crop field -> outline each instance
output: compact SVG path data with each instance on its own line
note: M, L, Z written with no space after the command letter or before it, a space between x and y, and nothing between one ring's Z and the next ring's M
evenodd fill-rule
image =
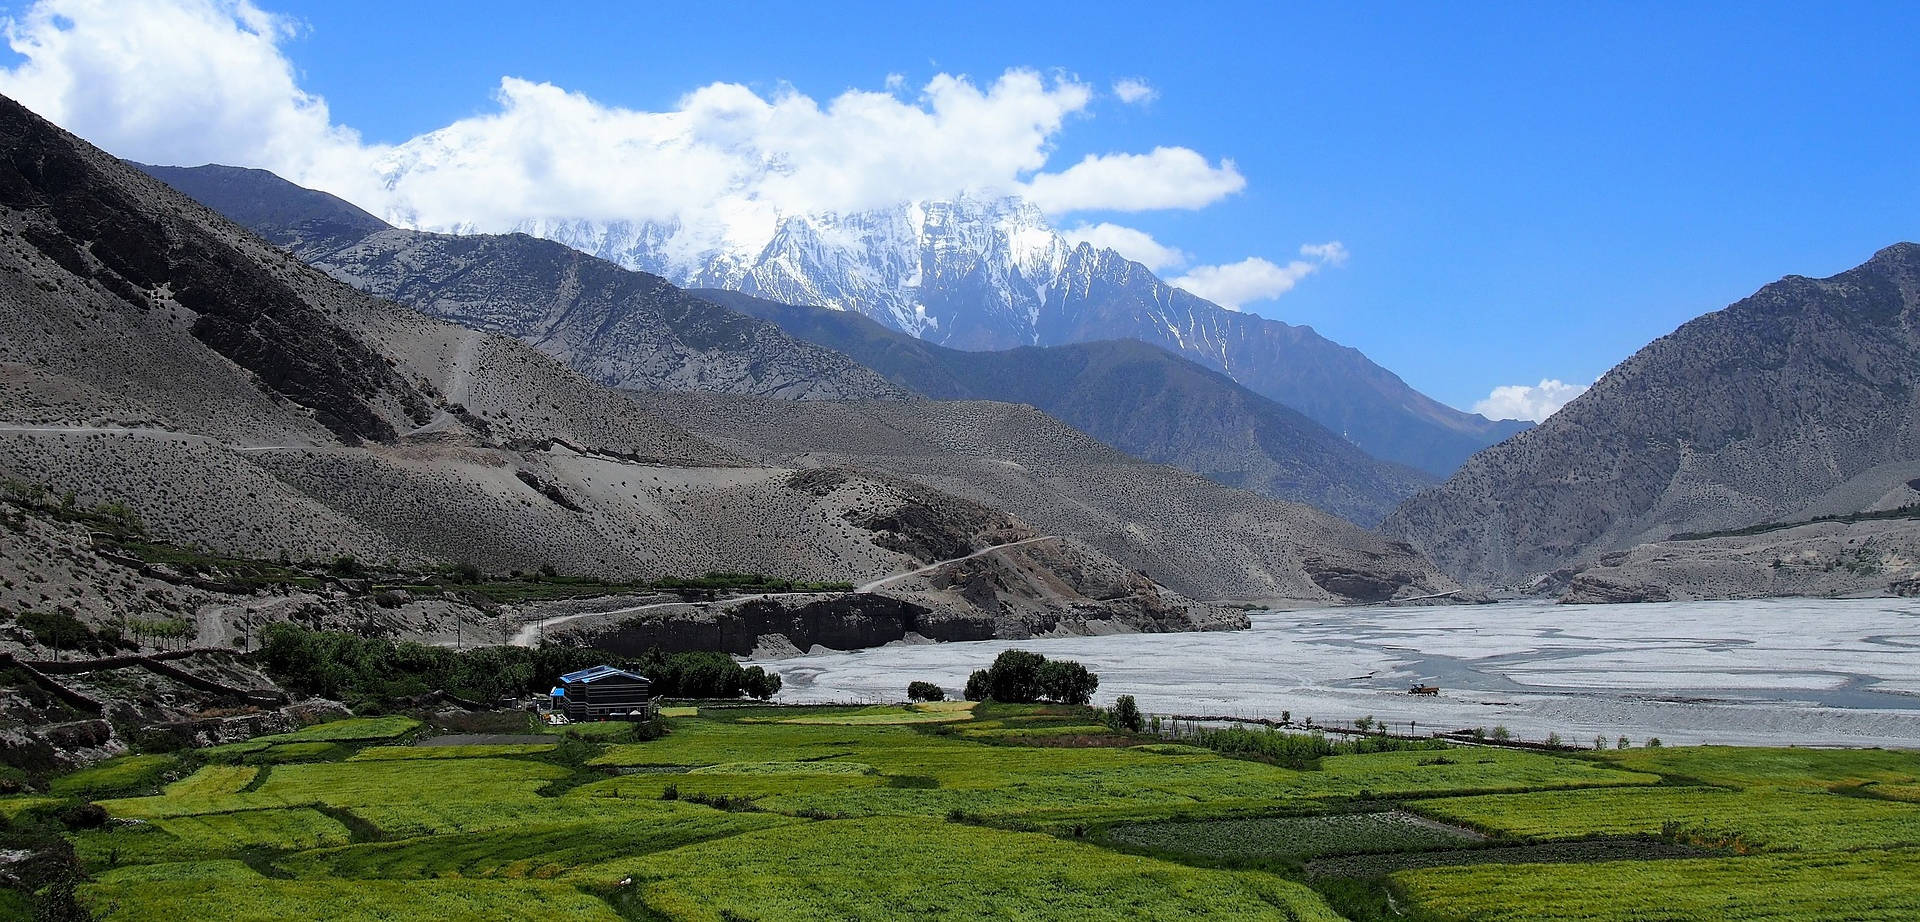
M1330 922L1340 919L1306 886L1271 875L1207 870L1114 853L1052 837L912 818L889 817L816 823L799 836L777 829L717 840L609 867L633 873L646 905L670 919L753 918L807 922L817 920L974 919L1002 917L1088 920L1207 918L1251 918Z
M1754 790L1764 789L1825 791L1868 784L1896 786L1920 785L1920 752L1875 750L1789 749L1749 749L1714 746L1645 749L1606 753L1608 761L1627 768L1684 778L1703 784Z
M250 785L260 770L257 766L214 764L205 766L186 778L167 784L162 792L166 797L186 799L238 793Z
M430 746L376 746L362 749L347 761L381 761L423 759L448 759L527 755L550 752L557 748L557 743L544 744L489 744Z
M1494 922L1816 922L1907 922L1920 916L1920 851L1895 850L1857 853L1764 855L1731 858L1454 867L1398 873L1392 878L1403 893L1436 919Z
M130 755L107 760L89 768L54 780L49 787L50 794L91 798L151 786L176 764L177 759L168 755Z
M67 803L66 798L37 795L19 795L15 796L0 797L0 818L10 822L15 818L31 812Z
M971 720L975 702L939 702L916 704L903 707L889 706L873 707L850 713L823 714L777 719L779 723L806 725L869 726L947 723Z
M1920 875L1920 806L1886 795L1915 787L1913 758L1894 753L1662 749L1580 756L1468 746L1331 756L1290 768L1174 742L1114 734L1084 709L938 706L869 708L717 708L668 720L666 736L636 743L627 724L574 724L552 742L407 747L402 737L437 732L408 718L355 719L243 744L115 759L0 801L0 814L50 824L79 802L97 802L107 814L66 831L90 878L77 891L99 920L344 918L417 919L789 920L1172 919L1419 920L1913 919L1920 910L1906 875Z
M351 834L339 821L312 808L281 808L273 809L183 816L155 820L153 825L183 843L183 847L213 853L249 848L292 850L346 844Z
M331 742L393 739L407 734L421 726L419 721L399 715L365 718L352 718L320 724L289 733L256 738L250 742L286 743L293 742Z
M1426 821L1399 811L1266 817L1121 825L1108 830L1107 837L1116 843L1149 849L1155 852L1229 859L1302 858L1361 853L1411 851L1454 848L1479 840L1479 836Z
M1857 797L1772 791L1753 792L1706 788L1668 786L1616 791L1583 791L1505 795L1420 801L1416 809L1429 815L1491 831L1548 841L1608 835L1687 833L1701 838L1734 841L1748 848L1772 850L1836 850L1869 847L1920 846L1920 805Z

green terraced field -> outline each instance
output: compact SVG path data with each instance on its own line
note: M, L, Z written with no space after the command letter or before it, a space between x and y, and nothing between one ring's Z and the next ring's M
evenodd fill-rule
M34 811L42 810L68 802L65 798L40 795L19 795L15 796L0 797L0 820L12 821L16 818Z
M184 848L216 853L248 848L265 848L281 850L307 849L348 843L350 832L341 822L312 808L280 808L274 809L183 816L154 820L153 825L180 841Z
M1105 834L1114 842L1165 853L1227 859L1301 858L1380 852L1416 851L1457 848L1479 840L1470 833L1448 829L1395 810L1388 812L1164 822L1115 826Z
M162 881L114 879L89 887L88 895L93 904L105 908L100 922L181 922L185 920L226 920L230 922L284 922L289 919L376 919L388 922L443 922L465 918L512 922L552 922L559 919L587 922L621 922L621 918L602 900L567 884L539 881L454 880L408 881L363 880L354 882L271 879L257 876L250 878L216 877Z
M1339 918L1306 886L1262 873L1214 871L1110 852L1045 836L911 818L886 817L815 823L801 836L779 829L726 838L608 867L610 873L632 872L644 903L666 919L690 921L729 917L800 922L1032 918L1083 920L1237 918L1338 922Z
M466 745L393 747L379 746L364 748L347 761L381 761L419 759L449 759L483 757L529 755L550 752L556 749L558 744L478 744Z
M257 738L253 742L267 741L277 743L291 742L384 740L400 737L418 728L419 721L406 717L392 715L372 718L351 718L314 725L289 733Z
M163 793L167 798L197 798L238 793L252 783L260 770L257 766L220 764L206 765L190 776L165 786Z
M84 770L55 779L49 787L50 792L57 795L89 798L158 787L164 775L176 765L178 760L170 755L130 755L107 760Z
M1492 831L1550 841L1604 835L1655 834L1669 829L1711 839L1738 837L1743 846L1771 850L1837 850L1870 847L1920 846L1920 805L1865 798L1780 791L1731 791L1717 788L1657 787L1614 791L1593 790L1428 800L1415 805L1422 813Z
M1298 768L1224 757L1201 747L1113 735L1083 710L989 705L978 708L727 708L671 719L666 737L633 743L625 725L587 724L555 743L420 747L391 744L419 727L408 717L341 721L272 739L173 755L124 757L53 781L50 792L0 799L0 814L54 815L91 797L115 820L67 833L92 877L78 891L103 920L322 918L699 920L1246 919L1383 920L1908 919L1916 907L1899 883L1919 866L1920 806L1889 796L1916 787L1907 754L1714 749L1633 751L1585 757L1473 747L1330 756ZM1496 837L1482 843L1409 814L1469 824Z
M1904 850L1857 853L1532 865L1485 865L1400 872L1391 878L1400 891L1434 919L1444 922L1787 922L1909 922L1920 915L1920 851Z

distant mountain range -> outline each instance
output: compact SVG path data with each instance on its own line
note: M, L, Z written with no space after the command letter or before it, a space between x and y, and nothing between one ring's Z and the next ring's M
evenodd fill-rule
M1187 359L1139 342L1104 342L990 352L954 351L894 330L855 312L785 305L726 290L683 292L656 276L615 266L559 244L521 234L455 236L397 229L330 195L299 187L264 171L207 166L145 169L317 267L370 293L407 303L441 319L517 337L606 385L643 390L674 390L822 399L898 398L913 393L938 399L996 400L1030 404L1136 457L1180 466L1228 485L1319 507L1369 527L1434 477L1414 469L1377 460L1301 414Z
M1319 507L1370 527L1402 500L1435 481L1422 471L1376 460L1298 412L1251 391L1217 372L1136 339L993 351L963 351L942 347L891 329L854 312L782 304L731 291L702 290L697 293L742 312L774 322L790 335L834 349L916 393L943 400L994 400L1031 405L1131 455L1196 471L1220 483Z
M1474 457L1444 484L1408 500L1383 523L1383 530L1405 537L1457 578L1477 584L1524 582L1556 570L1586 566L1604 554L1672 536L1904 506L1920 500L1920 247L1906 242L1884 249L1858 268L1822 280L1789 276L1722 310L1692 320L1639 351L1538 427ZM1662 547L1665 557L1682 556L1687 549Z
M783 303L856 311L895 329L959 350L994 350L1132 338L1166 348L1227 375L1257 393L1292 407L1378 458L1446 477L1470 454L1526 428L1527 422L1489 420L1435 402L1353 349L1328 340L1310 329L1223 308L1163 282L1144 266L1109 250L1071 241L1050 226L1036 207L1015 197L909 203L855 214L795 214L733 226L542 220L521 222L515 230L556 241L627 267L657 274L683 287L728 289ZM437 228L468 233L472 227Z
M559 244L520 235L446 235L400 230L333 196L294 185L266 171L217 166L186 168L140 167L308 262L371 294L409 304L446 321L518 338L561 360L604 386L644 389L694 389L806 399L842 399L905 396L905 392L836 352L786 335L777 326L724 309L647 274L627 271Z

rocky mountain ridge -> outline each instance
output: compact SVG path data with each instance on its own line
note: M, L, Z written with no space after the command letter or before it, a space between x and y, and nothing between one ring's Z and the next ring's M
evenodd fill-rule
M556 243L520 235L446 235L396 229L337 198L293 185L265 171L216 166L186 169L145 166L141 168L352 286L469 328L513 336L562 361L601 385L641 389L697 389L807 399L899 398L905 393L843 356L785 335L778 328L689 296L656 276L625 270Z
M1377 460L1295 411L1248 390L1222 374L1136 339L981 352L950 349L890 329L855 312L781 304L722 289L696 292L742 312L775 322L791 335L835 349L914 392L942 400L991 400L1031 405L1133 456L1190 470L1223 484L1322 509L1370 528L1403 499L1434 482L1423 472Z
M1590 565L1601 555L1674 536L1903 505L1915 501L1920 468L1920 245L1902 243L1884 249L1860 266L1823 280L1789 276L1720 311L1690 321L1610 370L1591 389L1536 428L1477 455L1443 484L1410 499L1384 521L1382 530L1405 537L1455 577L1476 584L1523 584L1553 571Z
M1376 457L1446 477L1471 453L1527 427L1522 421L1492 421L1439 404L1351 348L1329 341L1312 330L1221 307L1165 283L1143 265L1060 234L1034 205L1016 197L964 197L943 201L911 202L854 214L780 214L770 224L721 228L621 221L527 220L514 230L556 241L630 268L654 273L684 287L728 289L783 303L857 311L886 325L954 349L991 350L1137 338L1221 371L1253 391L1301 412ZM463 234L473 227L436 228Z

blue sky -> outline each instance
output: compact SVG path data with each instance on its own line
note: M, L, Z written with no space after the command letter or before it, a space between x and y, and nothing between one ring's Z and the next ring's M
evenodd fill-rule
M493 96L505 75L550 83L608 106L664 112L702 85L738 82L769 98L786 86L823 102L849 89L883 90L891 73L916 89L938 74L967 74L984 85L1011 67L1065 76L1104 91L1051 136L1050 169L1090 155L1178 146L1233 163L1246 186L1201 208L1076 213L1070 221L1110 221L1146 231L1205 265L1258 256L1284 263L1303 244L1340 240L1350 257L1247 309L1314 328L1361 350L1441 401L1468 408L1494 388L1554 378L1581 384L1690 317L1721 307L1782 274L1830 275L1899 240L1920 238L1920 5L1427 4L1357 5L971 4L702 5L283 2L262 5L300 22L297 34L279 43L303 90L324 99L333 121L372 142L395 143L498 107ZM1104 90L1125 77L1143 78L1158 95L1145 105L1123 105Z

